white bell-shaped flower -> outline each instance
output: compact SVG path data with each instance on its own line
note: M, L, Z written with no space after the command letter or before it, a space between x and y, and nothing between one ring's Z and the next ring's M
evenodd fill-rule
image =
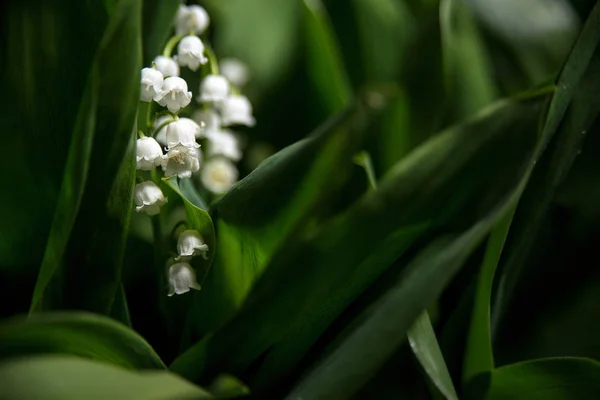
M201 235L197 230L185 230L179 235L177 245L177 249L179 256L174 259L177 261L181 259L187 260L194 256L201 255L205 260L209 258L206 255L209 249L207 244L205 244Z
M209 25L210 21L209 15L203 7L196 5L185 6L181 4L175 18L175 28L177 35L184 35L192 32L197 35L201 34L206 30Z
M197 148L201 146L195 141L196 135L201 135L202 131L199 125L194 120L187 118L179 118L179 119L167 125L166 130L166 134L167 150L177 146L183 146L191 148Z
M145 171L149 171L158 166L163 164L163 153L159 143L153 137L142 137L136 141L136 168Z
M164 80L163 75L160 71L152 68L143 68L141 71L141 81L140 96L140 100L146 102L151 102L155 95L161 92Z
M200 102L222 102L228 96L230 87L229 88L229 83L225 77L220 75L207 75L202 81L200 85Z
M207 135L212 132L219 132L221 123L219 115L217 111L211 108L207 109L203 109L195 111L192 116L194 120L203 127L203 136Z
M221 194L226 192L236 181L238 177L238 171L232 162L222 157L218 157L208 160L205 164L201 172L201 182L208 190L216 194Z
M175 121L171 115L163 115L158 117L155 122L153 126L153 131L161 127L156 134L155 137L156 140L160 145L165 146L167 145L166 135L167 125L163 127L163 124L169 121Z
M179 66L173 58L169 57L161 56L157 56L154 60L155 65L157 70L161 72L164 77L175 76L180 76L180 71Z
M238 87L242 87L248 82L249 78L249 72L247 67L244 63L237 59L233 58L225 58L220 61L219 66L220 73L233 85Z
M169 285L168 296L178 295L186 293L190 291L190 289L201 290L199 283L197 282L196 273L189 263L185 262L177 263L170 266L167 274L168 284Z
M224 100L221 106L222 126L237 125L253 126L255 124L255 120L252 114L252 106L249 100L245 96L239 95L231 95Z
M178 45L178 55L175 57L180 66L188 67L193 71L197 71L200 66L208 62L208 58L204 57L204 46L200 38L196 36L187 36L182 38Z
M197 148L192 147L192 148L180 145L169 149L166 156L166 163L162 165L166 177L177 176L180 178L190 178L193 172L199 171L200 165L199 152Z
M143 211L150 216L158 214L160 211L160 207L167 203L168 199L163 194L159 187L153 181L146 181L136 185L134 191L134 200L136 204L136 212Z
M159 105L167 107L169 111L174 113L187 106L191 102L192 92L188 90L187 82L183 79L179 77L169 77L164 80L161 92L154 97L154 100L158 102Z
M208 140L207 152L207 156L223 156L234 161L240 161L242 154L239 141L236 135L232 131L225 129L218 131L212 131L205 133Z

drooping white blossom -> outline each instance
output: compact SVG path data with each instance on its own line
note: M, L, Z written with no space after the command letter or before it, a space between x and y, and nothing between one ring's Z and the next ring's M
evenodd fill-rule
M173 58L169 57L161 56L157 56L154 60L155 65L157 70L161 72L164 77L176 76L180 76L180 71L179 66Z
M196 135L201 135L202 131L199 125L194 120L187 118L179 118L179 119L167 125L166 130L166 134L167 150L177 146L183 146L191 148L197 148L201 146L195 141Z
M244 63L237 59L233 58L225 58L220 61L219 65L220 73L233 85L238 87L242 87L248 82L249 78L249 72L247 67Z
M207 151L207 156L223 156L234 161L240 161L242 154L239 141L236 135L231 131L227 129L225 129L218 131L210 131L205 134L208 140Z
M200 165L200 160L198 154L197 148L179 145L169 149L166 155L166 163L162 165L166 177L177 176L180 178L190 178L193 172L199 171Z
M159 93L162 89L164 79L163 74L159 71L155 69L151 68L143 68L141 71L141 81L140 96L140 100L146 102L151 102L155 95Z
M201 109L194 112L192 116L194 120L199 124L203 126L203 131L205 135L214 132L218 133L220 130L221 121L217 111L211 108L206 109Z
M249 100L245 96L239 95L231 95L224 100L221 106L222 126L237 125L253 126L255 124L255 120L252 114L252 106Z
M188 259L194 256L201 255L205 260L209 258L206 255L209 249L207 244L205 244L201 235L197 230L185 230L180 234L178 238L177 249L179 256L175 258L175 260Z
M207 160L201 172L201 182L208 190L216 194L221 194L226 192L238 178L238 172L234 164L230 161L222 157L218 157Z
M151 216L160 213L160 207L167 203L168 199L163 194L159 187L153 181L146 181L136 185L134 191L134 200L136 204L136 212L142 211Z
M197 282L196 273L189 263L185 262L179 262L181 263L176 263L170 266L167 275L169 289L168 292L168 296L172 296L175 294L180 295L189 292L190 289L201 290L199 283Z
M137 140L136 145L136 168L145 171L149 171L162 164L164 159L162 150L159 143L153 137L142 137Z
M175 29L177 35L184 35L192 33L199 35L205 31L209 25L210 21L209 15L203 7L196 5L185 6L181 4L175 18Z
M224 100L228 97L229 91L229 83L225 77L220 75L207 75L202 81L200 85L200 102L220 102Z
M167 146L166 134L167 126L163 126L162 125L168 121L175 121L171 115L163 115L158 117L155 122L153 126L153 131L162 126L162 128L156 133L155 138L158 143L163 146Z
M192 94L188 89L187 82L179 77L169 77L164 80L162 90L153 98L162 106L166 106L170 112L177 112L182 108L186 107L191 102Z
M208 62L208 58L204 57L204 46L200 38L196 36L187 36L182 38L178 45L178 53L175 57L180 66L188 67L193 71L197 71L200 66Z

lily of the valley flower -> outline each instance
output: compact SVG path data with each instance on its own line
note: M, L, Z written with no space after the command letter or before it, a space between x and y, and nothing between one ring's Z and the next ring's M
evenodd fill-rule
M207 75L202 81L200 85L200 102L220 102L224 100L228 97L229 91L229 83L224 76L216 75Z
M169 149L166 156L166 163L162 165L166 177L177 176L180 178L190 178L193 172L199 171L200 165L199 152L197 148L179 145Z
M203 125L203 129L206 135L210 133L219 133L220 129L221 122L218 113L214 109L210 108L208 109L203 109L195 111L193 115L193 118L198 124Z
M155 122L153 126L153 132L161 126L163 127L156 133L155 138L158 143L163 146L167 146L166 134L167 126L162 126L165 122L169 121L173 121L173 117L170 115L163 115L158 117Z
M201 288L197 281L196 274L194 270L189 263L181 262L182 263L177 263L170 266L167 275L169 288L168 292L168 296L178 295L186 293L191 289L200 290Z
M167 203L168 199L164 197L163 193L155 183L151 181L146 181L135 185L134 198L136 205L136 212L142 211L151 216L160 213L160 207Z
M164 77L175 76L180 76L180 71L179 66L176 61L172 58L163 56L157 56L154 60L155 65L157 70L161 72Z
M141 81L140 96L140 100L146 102L151 102L155 95L161 92L163 84L163 74L159 71L155 69L151 68L143 68L141 71Z
M225 157L234 161L240 161L242 154L240 147L239 142L236 136L232 131L225 129L218 131L212 131L205 133L208 140L207 153L208 157L220 155Z
M153 98L162 106L166 106L170 112L177 112L182 108L186 107L191 102L192 94L188 89L187 82L179 77L167 77L163 83L162 90Z
M136 168L145 171L149 171L158 166L163 164L163 159L164 161L162 150L159 143L153 137L142 137L136 141Z
M208 190L216 194L221 194L226 192L238 178L238 172L235 166L228 160L224 158L218 157L219 158L214 158L207 161L201 173L201 182Z
M208 58L204 57L204 46L201 40L196 36L187 36L182 38L178 45L178 55L175 57L180 66L186 66L193 71L197 71L200 66L208 62Z
M232 58L225 58L220 61L219 66L220 71L223 76L230 82L235 86L240 87L244 86L248 82L249 78L249 72L247 66L239 60Z
M201 146L196 143L195 137L201 135L202 131L199 125L194 120L187 118L179 118L179 119L167 125L166 130L166 134L167 150L177 146L183 146L191 148L197 148Z
M201 255L205 260L209 258L205 254L209 251L208 245L205 244L200 233L196 230L185 230L180 234L178 238L177 249L179 256L175 260L177 261L181 259L188 259L194 256Z
M180 5L175 20L175 27L177 35L183 35L192 32L197 35L199 35L203 33L209 25L210 21L208 14L203 7L196 5L184 6L186 5Z
M255 124L255 120L252 114L252 105L246 97L241 95L231 95L224 100L221 107L222 123L223 126L236 125L241 125L252 126Z

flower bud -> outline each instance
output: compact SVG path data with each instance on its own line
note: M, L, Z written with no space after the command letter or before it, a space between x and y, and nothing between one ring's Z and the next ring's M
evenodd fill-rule
M238 139L232 131L225 129L216 132L212 131L207 133L206 136L208 140L207 153L208 157L221 155L234 161L238 161L241 159L242 155Z
M199 125L194 121L188 118L179 118L179 119L167 125L166 130L166 140L168 149L178 146L183 146L193 148L197 148L201 146L195 142L196 135L201 135L202 131Z
M183 262L179 263L176 263L170 266L167 274L168 284L169 285L168 296L183 294L189 292L190 289L200 290L201 288L197 281L196 274L194 270L189 263Z
M199 157L200 153L197 148L183 146L179 145L169 149L166 156L166 163L162 165L165 172L165 176L168 177L177 175L180 178L190 178L193 172L199 171L200 165L200 161Z
M180 234L178 238L177 249L179 256L175 260L177 261L181 259L188 259L194 256L201 255L205 260L209 258L205 254L209 251L208 245L205 244L200 234L197 230L185 230Z
M229 83L225 77L218 75L207 75L202 81L200 85L200 102L220 102L224 100L228 96L229 92Z
M149 171L163 163L163 154L159 143L153 137L142 137L136 141L136 168L145 171Z
M163 56L157 56L154 60L155 65L157 70L161 72L164 77L175 76L180 76L180 71L179 66L176 61L172 58Z
M170 112L177 112L182 108L186 107L191 102L192 94L188 89L186 81L178 77L170 77L165 79L161 91L153 98L162 106L166 106Z
M244 96L238 95L231 95L224 100L221 107L222 123L223 126L236 125L241 125L252 126L255 124L255 120L252 114L252 106L248 99Z
M203 7L196 5L185 6L181 4L175 18L175 29L177 35L185 35L191 32L197 35L201 34L206 30L209 25L210 21L208 14Z
M179 65L190 68L193 71L197 71L200 65L208 62L208 58L204 57L204 46L201 40L196 36L187 36L182 38L178 45L178 55L175 57Z
M163 76L161 72L157 70L150 68L143 68L141 71L141 81L140 96L140 100L146 102L151 102L154 96L161 91L163 84Z
M238 87L242 87L248 82L249 78L249 72L247 66L239 60L232 58L225 58L220 61L219 66L220 71L223 76L233 85Z
M227 159L219 157L220 158L214 158L207 161L201 172L201 182L208 190L216 194L221 194L226 192L238 178L238 172L235 166Z
M167 203L168 199L164 197L163 193L155 183L151 181L146 181L135 185L134 198L136 205L136 212L144 211L150 216L158 214L160 211L160 207Z

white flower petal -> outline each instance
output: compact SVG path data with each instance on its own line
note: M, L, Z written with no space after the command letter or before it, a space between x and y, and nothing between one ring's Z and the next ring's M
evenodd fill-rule
M221 194L226 192L234 184L238 177L238 172L236 168L228 159L218 157L208 160L205 164L201 172L201 182L208 190L216 194Z

